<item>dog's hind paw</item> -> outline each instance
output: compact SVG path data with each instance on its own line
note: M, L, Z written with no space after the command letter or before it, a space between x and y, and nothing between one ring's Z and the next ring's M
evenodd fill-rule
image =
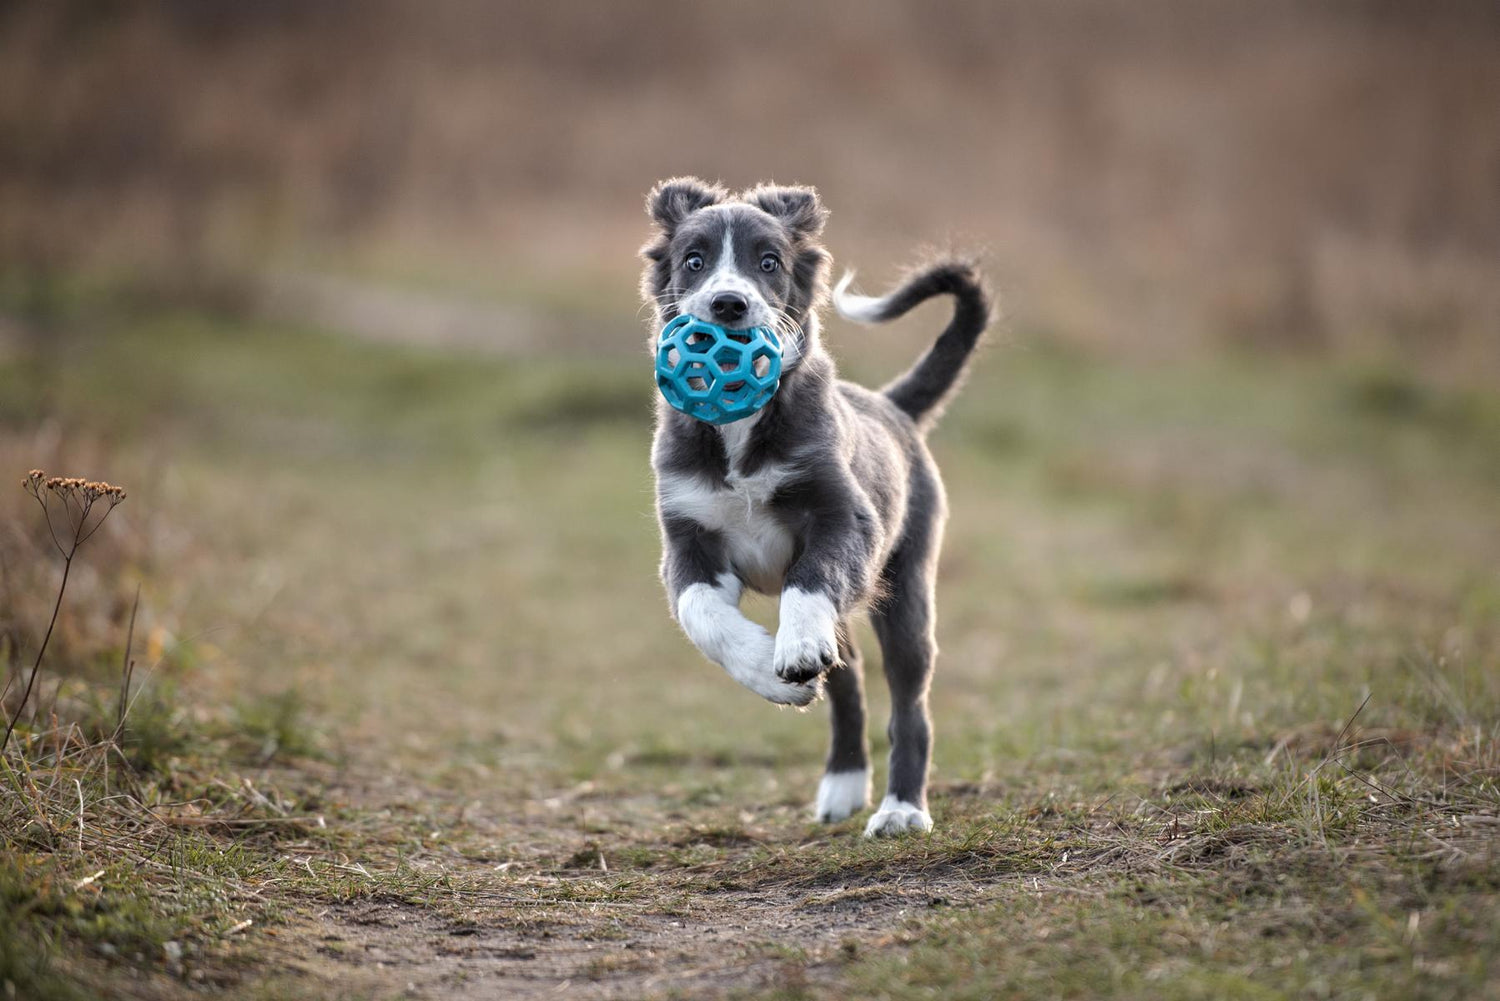
M933 822L927 810L887 795L878 810L870 819L865 830L865 837L894 836L910 832L926 832L932 830Z
M817 821L823 823L836 823L865 808L869 803L870 769L864 768L859 770L825 773L820 782L813 814Z

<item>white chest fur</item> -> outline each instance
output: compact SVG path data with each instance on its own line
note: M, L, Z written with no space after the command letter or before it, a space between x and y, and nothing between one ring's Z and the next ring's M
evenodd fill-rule
M779 592L794 551L794 538L771 510L770 500L788 474L783 466L763 466L748 477L731 471L722 487L696 475L662 476L658 483L658 495L663 513L687 517L724 537L733 571L755 589L771 595ZM725 435L733 470L739 442Z

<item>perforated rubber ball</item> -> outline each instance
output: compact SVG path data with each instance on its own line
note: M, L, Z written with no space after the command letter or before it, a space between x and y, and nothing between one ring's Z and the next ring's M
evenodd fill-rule
M705 422L722 425L747 417L763 407L777 391L782 367L782 347L774 332L765 326L733 331L690 316L679 316L667 324L660 335L656 355L656 379L660 392L672 407Z

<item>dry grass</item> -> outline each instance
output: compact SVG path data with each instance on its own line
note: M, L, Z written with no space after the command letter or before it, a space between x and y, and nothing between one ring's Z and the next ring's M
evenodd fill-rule
M224 939L250 927L247 905L263 910L266 900L247 883L269 863L240 839L218 840L193 833L200 826L248 832L294 818L246 780L241 789L230 785L224 754L155 686L145 694L131 688L136 605L123 631L113 686L102 664L115 650L72 622L76 609L67 604L69 579L88 578L85 596L97 603L118 586L124 567L90 568L80 555L126 495L119 486L31 471L20 485L36 504L26 513L42 539L22 530L0 542L10 594L41 583L34 574L48 556L61 557L62 571L40 639L25 637L27 600L6 605L12 647L6 687L7 728L0 749L1 894L6 908L0 918L0 978L10 993L28 997L84 997L110 983L117 996L156 996L149 979L124 987L76 956L80 945L139 970L161 969L170 977L192 982L216 981L227 968ZM71 637L51 650L61 670L46 658L53 637ZM34 660L23 666L21 649L34 646ZM103 550L117 559L129 542Z
M91 546L59 623L57 721L17 729L3 786L7 977L45 997L117 983L143 997L172 997L208 981L245 996L485 995L871 997L1250 997L1278 993L1494 995L1500 701L1494 435L1500 402L1393 371L1226 360L1126 367L1036 337L990 352L936 440L955 508L943 579L934 837L874 843L806 819L825 739L819 714L780 713L741 698L668 627L655 583L645 420L650 385L636 363L573 366L357 345L313 332L183 312L97 310L86 299L51 310L53 338L16 341L0 379L0 451L17 467L97 468L134 489ZM7 618L26 652L40 637L57 579L19 488L6 518ZM109 741L135 583L141 582L139 691L123 737ZM901 358L869 350L854 365L873 381ZM49 452L43 411L69 428ZM603 409L574 410L581 391Z

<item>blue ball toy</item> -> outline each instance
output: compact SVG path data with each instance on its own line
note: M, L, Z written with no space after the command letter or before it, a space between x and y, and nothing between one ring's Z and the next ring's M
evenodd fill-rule
M684 314L667 323L657 343L655 366L657 387L673 408L698 419L718 426L748 417L764 406L777 391L782 370L782 346L775 333L766 326L733 331Z

